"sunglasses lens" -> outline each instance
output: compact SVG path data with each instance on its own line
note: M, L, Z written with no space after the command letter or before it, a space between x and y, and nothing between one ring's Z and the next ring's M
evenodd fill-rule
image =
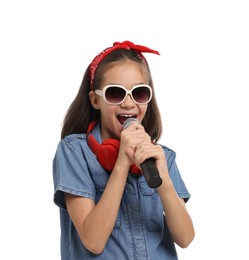
M145 103L150 99L151 95L150 89L148 87L144 86L141 86L136 88L132 91L132 95L134 99L137 103Z
M107 101L114 104L116 103L120 103L124 98L126 94L126 91L123 89L117 86L112 86L108 88L107 88L105 93L105 97Z

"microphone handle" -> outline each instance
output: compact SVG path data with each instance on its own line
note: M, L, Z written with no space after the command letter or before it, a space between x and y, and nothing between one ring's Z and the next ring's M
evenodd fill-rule
M157 167L156 167L154 158L148 158L140 165L142 169L145 179L147 183L150 188L157 188L161 185L162 181L162 180L159 174Z

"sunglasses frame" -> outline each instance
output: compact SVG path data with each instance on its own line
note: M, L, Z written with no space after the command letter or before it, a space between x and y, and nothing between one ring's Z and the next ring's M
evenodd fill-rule
M99 89L94 91L97 95L102 97L106 103L113 105L119 105L124 102L128 95L130 95L131 98L135 104L140 105L144 105L149 103L152 98L152 93L153 93L152 89L149 85L145 84L139 84L132 87L132 89L128 90L123 86L122 85L114 84L109 84L104 87L103 90L99 90ZM126 93L124 97L120 102L116 103L109 102L106 98L106 96L105 94L107 89L111 87L118 87L126 91L124 92ZM135 89L140 87L145 87L149 89L150 93L150 97L146 102L140 103L136 101L133 97L132 92Z

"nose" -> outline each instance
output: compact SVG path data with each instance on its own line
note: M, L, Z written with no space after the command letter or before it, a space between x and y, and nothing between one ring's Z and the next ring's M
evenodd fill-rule
M131 108L135 106L135 104L130 95L131 94L128 94L124 101L121 103L121 107L126 107Z

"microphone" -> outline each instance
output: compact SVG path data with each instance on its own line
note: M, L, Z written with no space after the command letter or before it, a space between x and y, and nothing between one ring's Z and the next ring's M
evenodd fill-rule
M157 188L161 185L162 181L162 179L161 179L157 168L155 162L154 158L148 158L140 165L142 169L145 179L147 183L150 188ZM135 118L129 118L127 119L126 119L123 125L123 129L125 129L133 123L135 123L142 124Z

